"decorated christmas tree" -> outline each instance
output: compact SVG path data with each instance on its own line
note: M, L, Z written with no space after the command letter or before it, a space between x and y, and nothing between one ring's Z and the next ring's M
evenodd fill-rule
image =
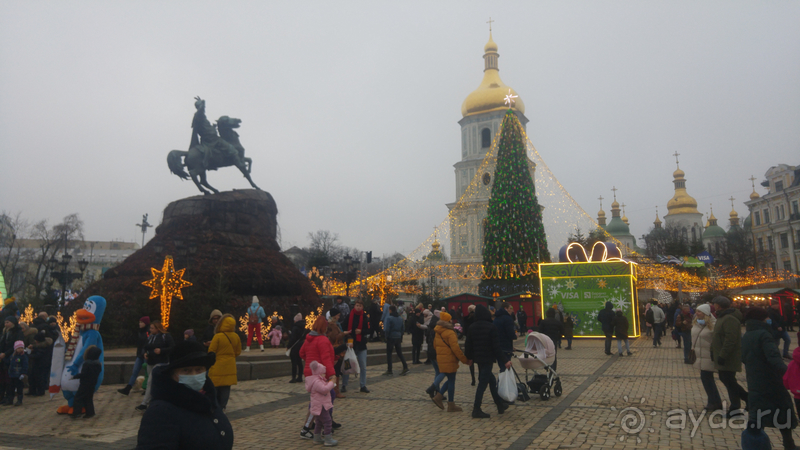
M509 108L502 122L494 179L485 222L483 258L484 276L479 288L481 295L490 296L494 293L505 295L525 291L538 292L538 263L551 261L542 220L542 211L537 200L534 183L529 168L523 129L516 115Z

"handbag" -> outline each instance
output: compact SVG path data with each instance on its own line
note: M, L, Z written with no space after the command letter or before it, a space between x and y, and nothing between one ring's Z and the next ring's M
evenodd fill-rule
M507 402L512 403L518 398L518 389L512 368L504 371L499 374L498 391L499 396Z
M360 368L358 364L357 358L355 353L352 347L348 347L343 361L342 368L342 374L359 374Z
M697 342L699 339L700 335L705 327L705 325L703 325L695 340L689 353L688 360L690 364L694 364L695 363L697 359L697 355L695 351L696 346Z
M290 356L291 351L295 345L297 345L298 341L299 343L301 339L299 339L295 341L296 342L286 350L285 354L287 357L291 357Z

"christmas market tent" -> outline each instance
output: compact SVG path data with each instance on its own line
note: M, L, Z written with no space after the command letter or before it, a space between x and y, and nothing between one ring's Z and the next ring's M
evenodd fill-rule
M748 305L768 307L773 300L777 300L780 307L780 311L782 316L787 319L790 323L794 321L796 305L800 298L800 290L788 288L766 288L762 289L753 289L742 291L734 296L734 301L743 301Z

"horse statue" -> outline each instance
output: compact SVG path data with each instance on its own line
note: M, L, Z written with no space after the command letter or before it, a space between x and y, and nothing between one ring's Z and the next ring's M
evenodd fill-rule
M216 126L211 125L205 115L205 101L196 96L195 106L197 110L193 119L192 126L193 131L191 143L188 151L172 150L168 155L167 160L168 166L171 172L183 179L191 179L203 194L220 193L217 189L208 184L206 174L207 170L216 170L221 167L236 166L254 189L260 189L251 178L252 159L244 156L244 149L239 140L239 135L234 129L240 126L241 120L224 116L218 119ZM188 174L183 170L184 166L189 170Z

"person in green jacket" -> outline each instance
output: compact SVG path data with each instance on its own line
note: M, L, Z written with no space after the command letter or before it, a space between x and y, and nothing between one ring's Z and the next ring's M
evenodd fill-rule
M780 431L785 449L796 449L791 430L797 427L798 421L794 413L792 400L782 381L783 376L787 369L774 338L771 325L767 323L770 315L762 308L752 308L746 315L746 332L742 339L742 358L745 365L749 391L748 411L749 415L748 428L761 430L765 427L776 428Z
M712 340L712 355L719 378L726 387L730 402L728 418L741 414L741 401L748 402L748 393L736 382L736 372L741 372L742 368L741 351L741 326L742 316L739 311L731 307L732 303L729 299L723 296L717 296L712 301L717 314L717 319Z

